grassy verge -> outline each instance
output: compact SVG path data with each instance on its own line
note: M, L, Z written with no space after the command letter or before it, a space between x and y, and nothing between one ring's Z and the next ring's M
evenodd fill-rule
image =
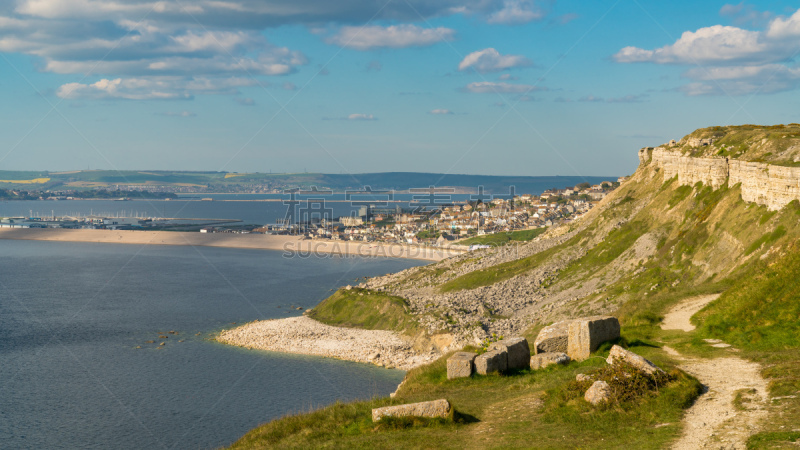
M698 394L700 386L696 380L679 372L674 380L654 393L600 407L593 407L582 399L583 394L574 384L576 374L595 370L606 364L598 357L532 372L527 370L504 376L476 376L447 381L445 357L432 364L409 372L405 383L394 400L386 398L348 404L336 404L311 413L284 417L256 428L234 444L233 448L431 448L557 448L615 447L662 448L680 434L680 421L683 410ZM451 418L434 421L399 421L378 425L371 422L371 408L429 400L445 397L455 409ZM671 371L672 365L664 353L649 344L637 341L632 349ZM608 345L597 356L606 357Z
M418 324L411 314L407 313L407 304L405 299L380 292L357 288L353 288L349 290L341 289L309 311L308 316L316 320L329 325L353 328L391 330L411 334L418 331Z
M546 228L536 228L538 229L533 229L508 232L502 232L470 238L459 242L460 245L485 245L498 246L507 244L511 242L522 242L529 241L540 235L546 231Z

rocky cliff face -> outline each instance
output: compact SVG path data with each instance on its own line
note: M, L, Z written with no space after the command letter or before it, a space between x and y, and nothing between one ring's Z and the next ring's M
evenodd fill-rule
M767 206L771 210L777 210L794 200L800 200L800 167L788 167L756 162L743 161L725 157L693 157L661 147L641 149L639 153L641 165L653 164L664 172L665 180L677 176L680 185L692 185L699 182L716 189L727 183L732 186L740 182L743 200Z

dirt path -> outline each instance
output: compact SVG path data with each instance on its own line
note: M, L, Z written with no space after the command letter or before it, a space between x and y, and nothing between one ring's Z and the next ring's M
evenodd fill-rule
M665 315L661 328L665 330L677 329L689 332L694 330L695 326L690 323L690 318L697 312L709 303L719 298L720 294L712 294L688 298L677 305Z
M688 409L684 418L684 432L680 439L672 445L674 449L694 449L711 447L729 449L744 449L747 438L757 431L758 422L766 417L767 383L760 374L761 368L758 364L733 356L711 359L696 359L683 356L672 348L665 346L663 350L682 361L680 368L699 379L707 391L699 397L693 406ZM662 329L675 329L690 331L695 329L689 321L690 317L719 296L691 297L675 307L665 317ZM715 347L727 347L732 351L737 351L719 340L709 340L709 344Z

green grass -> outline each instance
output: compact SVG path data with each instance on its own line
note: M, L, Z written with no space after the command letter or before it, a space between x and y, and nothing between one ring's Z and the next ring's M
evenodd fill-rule
M739 348L757 351L771 351L789 349L800 349L800 251L800 245L796 244L786 250L787 255L771 265L761 264L753 275L742 279L728 290L716 301L708 306L696 316L701 334L719 338Z
M584 256L570 264L569 266L559 273L559 279L565 279L577 273L591 273L608 264L613 261L634 244L634 242L646 232L648 228L647 223L637 221L635 222L629 222L616 229L611 231L599 244L589 250Z
M595 407L585 402L573 382L576 374L594 371L605 366L599 357L531 372L527 370L503 376L495 375L446 380L446 356L432 364L409 372L405 383L394 399L385 398L347 404L336 404L313 412L284 417L256 428L234 444L232 448L454 448L576 448L601 447L662 448L680 434L680 421L683 410L697 395L700 386L696 379L675 371L675 380L654 390L650 389L635 398ZM452 417L440 420L402 420L384 424L371 423L371 408L391 405L446 398L453 407ZM646 345L632 348L670 371L672 364L660 350ZM607 349L598 355L607 356Z
M682 185L675 189L673 195L670 199L668 203L671 209L679 203L689 196L693 190L691 186L686 185Z
M447 292L474 288L493 284L513 277L533 269L541 264L554 255L561 251L565 248L578 242L577 238L572 238L566 243L518 260L511 261L487 268L471 272L444 283L440 287L440 292Z
M408 313L406 300L400 297L390 295L380 292L357 288L349 290L341 289L309 311L308 316L328 325L377 330L392 330L410 334L418 331L418 324L412 315Z
M470 238L459 242L462 245L490 245L495 246L504 245L513 242L522 242L529 241L540 235L546 231L546 228L536 228L538 229L533 229L508 232L502 232Z
M768 247L786 234L787 230L784 226L778 226L774 231L766 233L752 243L745 251L745 255L748 255L752 253L762 247L762 245Z

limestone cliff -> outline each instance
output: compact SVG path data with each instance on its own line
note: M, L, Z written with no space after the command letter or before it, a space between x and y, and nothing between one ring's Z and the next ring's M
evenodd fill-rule
M703 139L695 138L690 135L676 144L674 140L664 146L640 149L639 156L642 166L652 164L657 168L664 171L664 178L669 179L676 176L680 185L693 185L699 182L717 189L726 183L731 186L741 183L741 194L743 200L767 206L771 210L778 210L794 200L800 200L800 167L791 167L790 163L774 164L766 162L747 160L749 155L740 153L729 156L730 151L723 139ZM794 135L787 142L785 134L782 145L792 151L796 148ZM761 153L771 156L773 152ZM737 127L727 127L732 130Z

